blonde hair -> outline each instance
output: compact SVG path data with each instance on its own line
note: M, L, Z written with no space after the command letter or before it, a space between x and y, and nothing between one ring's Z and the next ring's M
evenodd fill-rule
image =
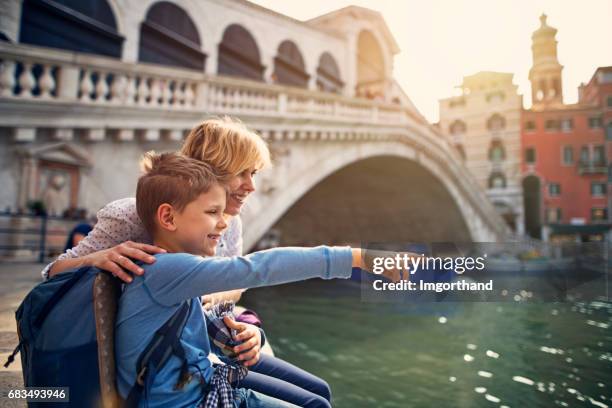
M156 223L156 214L160 205L166 203L181 211L201 194L209 191L211 187L218 183L224 187L225 178L219 176L210 165L199 160L183 156L177 153L165 153L159 154L151 151L144 154L141 160L141 167L144 174L138 180L136 192L136 207L138 215L148 233L153 236Z
M260 169L271 164L270 152L266 143L259 135L249 129L239 121L226 117L206 120L193 128L187 137L180 151L184 155L208 163L218 172L236 176L248 168Z

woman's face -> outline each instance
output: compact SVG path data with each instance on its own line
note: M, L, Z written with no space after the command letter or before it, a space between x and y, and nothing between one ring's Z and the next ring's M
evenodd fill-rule
M234 216L239 214L243 205L250 194L255 191L254 177L257 172L257 168L248 168L241 173L233 177L228 184L229 189L225 213Z

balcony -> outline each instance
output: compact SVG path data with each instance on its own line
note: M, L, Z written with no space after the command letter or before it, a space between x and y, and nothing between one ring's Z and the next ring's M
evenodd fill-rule
M603 160L581 160L578 164L578 171L580 175L599 174L608 174L607 163Z

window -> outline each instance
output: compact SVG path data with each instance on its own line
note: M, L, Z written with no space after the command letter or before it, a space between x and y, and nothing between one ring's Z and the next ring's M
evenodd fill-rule
M591 195L593 196L600 197L605 195L607 191L607 186L605 182L597 181L593 181L591 184Z
M607 220L607 209L605 208L592 208L591 211L591 220L594 221L603 221Z
M593 161L595 165L606 165L605 149L603 145L597 145L599 146L594 146L593 153Z
M612 108L612 95L611 95L607 97L607 106L608 108Z
M545 130L549 132L556 131L559 129L559 121L558 121L554 119L550 119L545 121Z
M589 162L590 162L590 155L588 146L584 146L581 148L580 155L580 162L585 164Z
M506 186L506 180L505 176L501 173L500 172L496 172L491 174L489 178L489 188L493 189L494 188L505 188Z
M606 136L607 140L612 140L612 121L608 123L606 129Z
M464 122L459 120L455 120L450 126L450 131L451 135L460 135L465 133L467 128L465 123Z
M571 132L573 128L573 120L571 119L562 119L560 124L561 130L561 131L566 132Z
M495 114L489 118L487 122L487 126L488 130L493 131L499 131L504 129L505 127L505 120L502 116L498 114Z
M549 183L549 195L552 197L558 197L561 193L561 187L559 183Z
M560 223L562 219L562 212L561 208L548 208L547 211L547 222L550 223Z
M593 129L602 127L602 118L598 116L596 117L590 117L589 120L589 127Z
M494 162L499 162L505 159L505 150L502 144L499 140L494 140L491 144L489 151L489 159Z
M573 154L573 150L572 146L564 146L563 149L563 164L566 165L572 165L574 161Z
M526 121L524 127L526 132L531 132L536 130L536 125L535 121Z
M528 164L534 164L536 161L536 152L535 148L531 147L525 149L525 162Z

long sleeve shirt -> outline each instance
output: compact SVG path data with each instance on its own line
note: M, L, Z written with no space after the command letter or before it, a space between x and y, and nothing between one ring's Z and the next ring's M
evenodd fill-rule
M352 256L350 248L321 246L316 248L279 248L258 252L242 257L220 258L205 258L193 255L173 253L156 255L157 261L150 265L144 265L145 274L134 279L121 296L116 324L116 357L118 372L118 385L120 393L123 397L127 396L136 379L136 364L139 356L153 337L154 333L172 316L184 301L193 298L186 325L180 337L191 372L196 375L182 390L174 390L181 368L181 362L174 355L157 374L147 394L148 407L195 407L205 395L199 380L209 381L214 371L207 357L210 351L210 344L202 311L197 298L205 294L235 289L274 285L319 277L324 279L339 278L349 278L351 274Z

